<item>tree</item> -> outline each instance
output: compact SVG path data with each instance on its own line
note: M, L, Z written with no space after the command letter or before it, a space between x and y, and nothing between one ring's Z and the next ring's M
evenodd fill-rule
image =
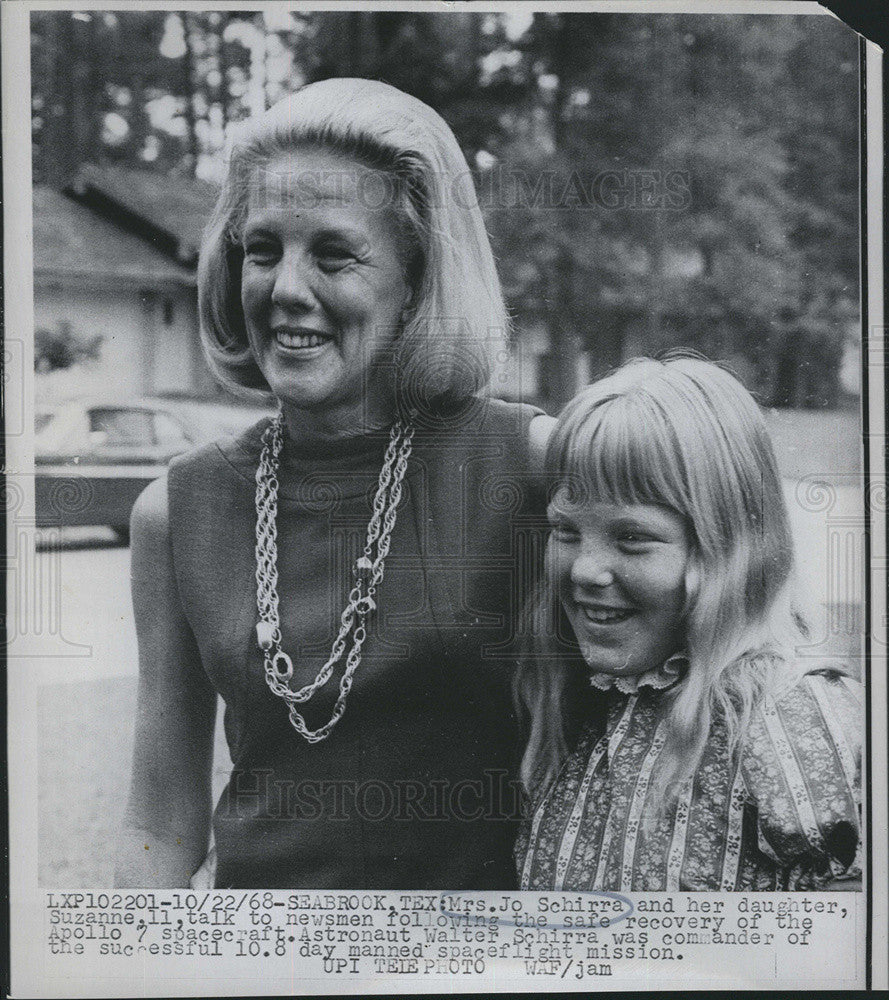
M225 125L263 108L301 83L341 74L382 79L434 106L451 125L476 175L516 328L544 327L552 341L549 406L556 408L573 392L579 350L592 359L594 375L635 354L683 344L736 362L764 402L808 406L836 402L838 359L857 313L857 96L855 35L831 18L801 16L579 13L496 13L336 10L303 14L271 9L261 12L33 12L34 178L63 188L83 160L121 163L169 174L218 173Z
M513 247L505 266L518 318L543 314L554 340L554 407L573 394L574 340L578 334L600 372L627 356L682 344L740 362L765 402L783 402L785 377L774 364L790 343L817 356L818 388L809 378L806 391L787 400L802 406L835 399L836 365L830 362L828 344L837 345L839 320L826 315L835 305L848 323L848 300L842 308L822 292L826 282L855 288L853 269L829 246L828 233L855 247L855 218L849 210L856 182L855 161L842 151L854 124L855 88L848 79L837 96L835 68L855 39L825 19L669 15L537 15L523 45L528 100L517 108L512 137L497 150L514 195L517 183L540 195L534 205L508 198L490 220L502 247ZM826 148L833 171L814 184L800 179L805 162L812 166ZM798 222L823 220L813 239ZM788 128L786 109L798 109L799 128Z
M54 329L39 328L35 330L34 357L35 372L44 373L67 369L82 362L98 360L103 337L98 335L88 338L74 335L70 323L63 321Z

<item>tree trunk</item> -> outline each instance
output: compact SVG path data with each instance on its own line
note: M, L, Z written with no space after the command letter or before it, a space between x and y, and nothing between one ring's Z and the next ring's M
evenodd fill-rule
M62 188L69 179L71 172L71 144L64 140L63 132L67 127L70 114L70 86L64 84L64 64L69 64L74 54L72 50L70 14L58 12L47 12L43 14L46 34L46 65L43 83L45 96L43 141L42 146L42 171L45 182L58 189Z
M228 63L226 47L224 36L225 30L231 18L231 14L226 12L219 15L219 19L215 26L217 31L216 42L217 69L220 76L217 98L220 110L221 124L224 133L229 121L230 116L228 82Z
M660 349L662 332L664 255L663 224L662 213L655 209L652 213L651 240L649 257L650 265L648 288L647 318L649 351Z
M576 329L573 289L574 279L574 263L569 250L560 245L548 274L548 292L547 296L551 359L550 371L551 375L547 401L552 412L558 412L576 393L579 381L578 373L581 345ZM566 151L565 107L571 90L568 81L571 38L571 15L562 15L552 46L552 69L558 80L552 106L551 127L557 155Z
M182 68L184 101L184 114L186 125L187 154L185 159L191 176L195 176L199 152L199 146L196 125L194 70L194 57L190 18L187 13L182 12L180 16L183 29L185 50L183 56Z
M71 182L83 157L89 110L85 97L85 77L87 72L81 35L82 25L74 20L71 14L61 14L52 18L53 58L55 71L52 121L53 173L56 186L62 188Z
M581 344L576 327L573 292L574 264L569 253L561 247L550 273L550 292L549 297L552 383L549 387L548 402L552 412L556 413L574 396L580 385L579 369L581 358Z

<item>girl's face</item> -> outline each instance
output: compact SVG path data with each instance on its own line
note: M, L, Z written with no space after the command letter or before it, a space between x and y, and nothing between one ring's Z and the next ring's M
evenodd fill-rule
M275 395L289 406L343 416L342 424L372 413L386 383L378 359L395 337L408 295L395 215L379 196L386 191L383 175L332 151L311 147L279 154L254 172L242 235L244 257L242 269L241 300L249 342L259 367Z
M570 505L565 488L557 493L548 513L552 528L548 543L547 563L563 607L572 626L585 661L596 671L618 675L636 675L659 665L683 646L682 616L685 599L685 579L691 547L684 518L667 508L655 505L585 502L581 505Z

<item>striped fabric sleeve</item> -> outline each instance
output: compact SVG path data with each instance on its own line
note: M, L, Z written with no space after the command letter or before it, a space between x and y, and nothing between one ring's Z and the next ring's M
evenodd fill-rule
M806 674L795 686L775 698L767 697L753 716L745 744L742 765L747 794L757 811L759 848L786 869L799 873L808 888L816 888L839 876L851 877L858 868L860 841L861 738L864 720L853 682L833 671Z

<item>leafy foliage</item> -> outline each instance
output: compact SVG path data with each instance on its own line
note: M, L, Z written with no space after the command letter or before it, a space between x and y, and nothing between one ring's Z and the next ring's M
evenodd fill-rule
M67 369L81 362L98 360L103 337L99 335L89 338L78 336L73 333L70 323L60 322L55 329L38 328L35 332L34 359L35 372L44 373Z
M341 74L383 79L433 105L452 126L474 169L517 330L542 329L551 346L547 403L557 407L572 390L578 351L588 351L594 375L630 355L685 345L731 361L765 403L801 406L836 405L841 354L858 317L857 38L833 18L810 16L572 13L513 14L385 12L39 12L33 13L35 178L62 186L85 159L214 178L227 124L259 110L304 82Z

